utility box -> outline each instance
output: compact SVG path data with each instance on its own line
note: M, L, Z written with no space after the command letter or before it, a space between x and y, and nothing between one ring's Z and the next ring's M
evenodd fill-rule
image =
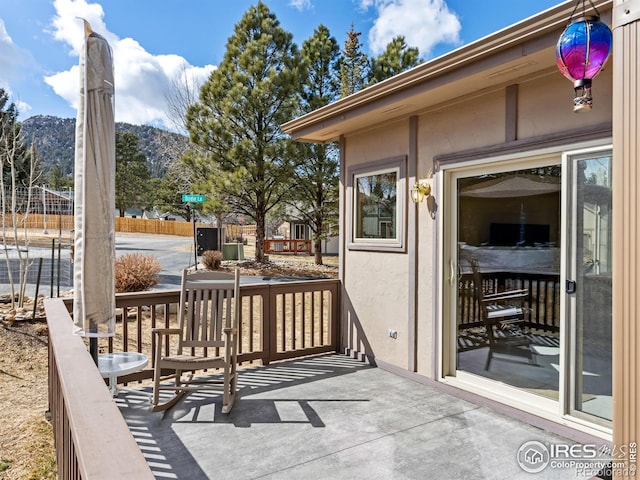
M225 243L222 250L223 256L223 260L244 260L244 249L242 243Z
M197 242L197 255L202 255L204 251L211 250L221 250L221 246L222 242L220 238L221 232L219 228L209 227L204 228L197 228L196 238Z

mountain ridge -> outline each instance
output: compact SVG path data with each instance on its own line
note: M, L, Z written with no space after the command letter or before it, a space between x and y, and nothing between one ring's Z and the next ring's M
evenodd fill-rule
M64 175L73 175L75 152L75 126L76 120L72 118L64 118L46 115L36 115L22 121L22 131L25 142L28 146L34 145L42 170L46 172L55 164L59 164ZM115 122L116 133L128 131L138 135L140 149L147 159L147 164L151 178L161 178L166 172L169 166L180 158L189 149L189 139L183 135L147 125L134 125L122 122Z

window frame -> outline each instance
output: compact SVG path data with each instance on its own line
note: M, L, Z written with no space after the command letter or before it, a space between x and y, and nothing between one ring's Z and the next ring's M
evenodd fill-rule
M400 253L406 253L407 211L407 156L400 156L369 162L351 167L347 170L347 224L349 229L347 246L348 250L375 251L380 251ZM379 175L392 172L396 172L396 203L395 222L396 234L394 238L356 238L356 223L359 217L356 211L357 201L356 197L357 191L357 178L365 176Z

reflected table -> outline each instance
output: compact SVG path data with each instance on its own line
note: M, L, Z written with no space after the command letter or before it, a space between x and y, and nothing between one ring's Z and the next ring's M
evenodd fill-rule
M98 355L98 368L102 378L109 378L109 387L112 395L116 396L117 390L117 377L140 371L148 364L148 357L142 353L134 352L115 352L113 353Z

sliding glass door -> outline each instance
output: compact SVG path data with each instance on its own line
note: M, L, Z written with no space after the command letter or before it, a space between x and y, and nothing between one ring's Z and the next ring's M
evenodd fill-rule
M558 400L559 387L560 309L561 165L557 163L539 167L463 176L456 179L457 203L457 262L459 277L457 284L457 370L470 373L535 394Z
M449 266L447 298L449 323L445 327L449 355L445 356L445 369L471 384L477 383L486 391L489 385L521 393L512 397L544 405L557 411L558 416L569 415L609 428L611 418L611 151L602 149L542 158L501 167L495 164L448 170L445 177L449 192L446 225L450 240L445 250Z
M611 367L612 345L611 323L612 307L612 251L611 172L612 164L611 151L567 155L566 166L569 174L567 238L568 260L567 276L568 316L572 338L570 346L570 387L569 404L570 410L574 415L591 417L608 421L612 420L612 376Z

